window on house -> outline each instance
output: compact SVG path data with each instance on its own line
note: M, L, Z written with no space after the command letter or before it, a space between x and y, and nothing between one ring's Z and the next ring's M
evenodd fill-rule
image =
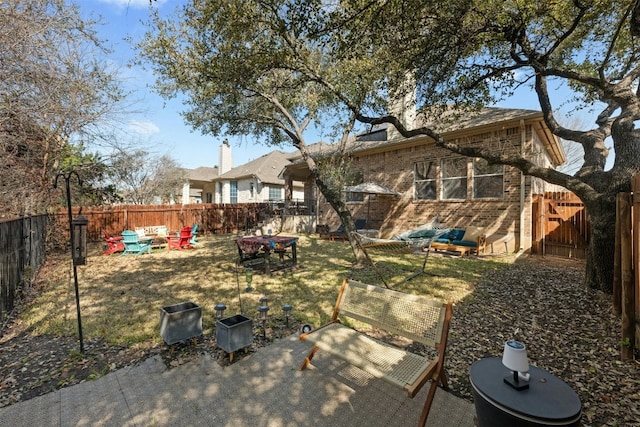
M364 177L362 171L354 171L351 175L346 181L346 186L353 186L361 184L364 182ZM346 202L362 202L364 199L364 194L360 193L346 192L345 197Z
M230 181L230 203L238 203L238 182L236 181Z
M436 181L437 177L436 172L436 164L432 161L414 163L414 200L435 200L437 195L436 188Z
M273 186L269 186L269 200L272 201L279 201L283 200L283 198L282 194L283 188L281 187Z
M504 165L490 165L485 159L479 158L475 158L473 162L473 197L477 199L492 198L502 198L504 194L504 182L503 178L504 174Z
M447 159L442 161L441 171L442 183L442 200L462 200L466 199L467 191L467 158L457 158L455 159Z
M206 195L206 203L213 203L213 194L211 192L207 192Z

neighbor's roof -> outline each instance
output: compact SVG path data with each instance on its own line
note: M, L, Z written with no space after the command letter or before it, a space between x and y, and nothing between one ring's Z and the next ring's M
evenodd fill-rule
M186 169L188 176L189 180L194 181L210 181L218 176L218 167L200 167L193 169Z
M283 184L283 179L278 176L285 166L291 163L289 159L289 155L279 151L272 151L260 157L245 164L232 169L218 177L217 180L235 180L243 178L249 178L254 176L264 183L279 184Z

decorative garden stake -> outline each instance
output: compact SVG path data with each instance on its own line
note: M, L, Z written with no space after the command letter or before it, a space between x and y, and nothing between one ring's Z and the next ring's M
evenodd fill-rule
M83 184L78 174L74 171L64 173L60 173L55 177L54 188L57 188L58 180L61 176L65 181L66 199L67 203L71 253L73 264L74 283L77 314L78 329L80 346L80 352L84 354L83 338L80 307L77 271L77 265L86 265L86 232L88 221L85 217L80 214L74 221L72 218L72 212L70 186L70 182L71 176L75 175L80 186Z
M246 292L251 292L253 289L251 285L252 285L253 275L253 269L251 268L246 268L245 271L245 277L247 285L245 289Z

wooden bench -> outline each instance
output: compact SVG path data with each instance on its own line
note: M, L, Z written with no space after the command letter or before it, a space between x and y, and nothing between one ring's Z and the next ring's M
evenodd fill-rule
M168 233L167 231L167 227L163 225L159 226L155 226L137 227L134 229L141 239L142 238L151 236L154 237L162 237L162 238L166 237Z
M160 225L161 226L156 226L136 227L135 230L141 240L147 239L151 239L151 247L156 248L164 247L167 243L168 232L166 226Z
M487 239L485 235L477 236L476 244L472 246L453 243L432 242L431 248L437 251L441 250L449 252L459 252L461 256L467 256L473 253L477 255L484 253L486 249Z
M434 240L431 245L431 249L436 251L441 250L452 252L459 252L463 256L468 255L474 252L478 255L485 252L487 241L487 237L483 228L474 226L469 226L465 228L454 228L449 230L448 234L440 237Z
M427 381L432 380L418 425L425 425L438 384L448 387L444 366L445 353L449 326L452 313L452 304L345 279L340 290L331 321L329 323L300 336L301 340L313 343L313 347L299 369L304 370L310 363L316 352L321 349L348 362L353 365L404 390L412 399ZM435 350L435 356L422 356L384 342L342 324L340 320L342 316L354 319L393 334L398 335L423 344Z

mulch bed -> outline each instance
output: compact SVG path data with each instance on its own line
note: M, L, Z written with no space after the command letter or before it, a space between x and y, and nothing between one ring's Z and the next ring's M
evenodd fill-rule
M469 366L476 360L486 357L500 357L505 339L517 339L526 343L531 364L551 372L565 381L578 393L583 405L583 426L640 426L640 366L636 361L620 363L620 321L612 314L610 296L583 287L584 263L577 261L535 257L522 259L508 268L488 273L480 279L473 293L455 305L447 353L447 369L451 393L469 400L473 399L468 378ZM100 377L110 372L159 354L169 368L191 361L206 353L213 354L222 365L229 365L229 356L215 345L215 337L209 334L182 344L149 346L144 344L127 348L112 346L98 340L85 341L85 353L80 355L77 337L62 337L36 336L9 323L0 339L0 407L31 398L57 389ZM287 327L282 320L273 319L264 340L259 322L254 322L254 342L249 352L237 351L233 363L278 339L298 332L301 325L293 320Z
M552 258L531 257L519 260L513 267L484 275L471 295L454 308L447 357L447 364L451 390L457 395L471 400L472 394L467 368L476 360L486 357L501 357L505 340L516 339L525 343L531 364L554 374L569 384L578 393L583 405L583 426L640 426L640 365L634 361L624 363L620 361L620 320L613 314L610 296L584 287L584 262Z

